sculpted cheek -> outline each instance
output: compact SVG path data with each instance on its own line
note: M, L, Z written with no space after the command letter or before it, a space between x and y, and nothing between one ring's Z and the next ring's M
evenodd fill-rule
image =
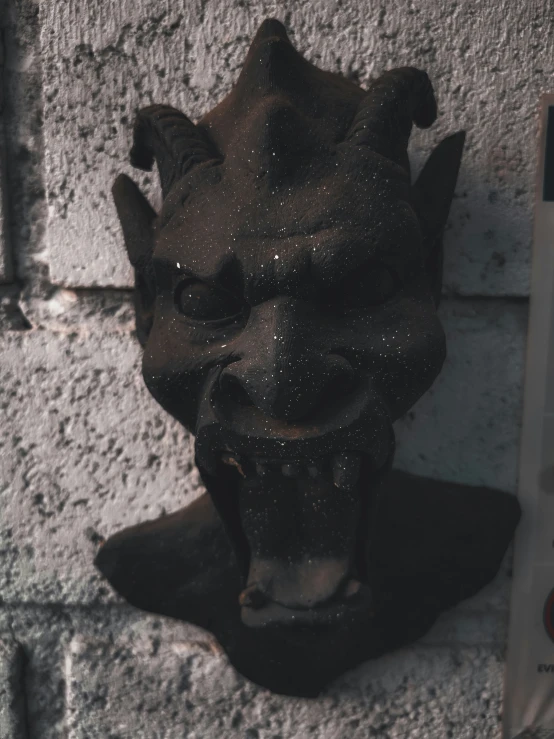
M436 319L426 325L425 331L414 330L414 325L408 324L403 332L401 326L385 340L386 347L383 353L383 371L381 375L381 384L389 402L393 419L395 420L408 411L411 407L430 387L440 372L446 356L446 345L445 336L440 322ZM397 339L401 333L407 334L404 338Z
M189 325L180 318L169 315L157 314L154 327L145 346L142 364L142 371L145 384L155 399L172 415L191 431L195 429L199 405L205 393L206 380L212 368L226 366L231 360L231 355L234 345L234 332L228 333L222 331L220 335Z
M379 390L386 401L392 417L396 419L411 407L431 385L440 372L446 355L446 338L441 324L432 305L424 301L404 298L393 305L379 310L369 317L361 318L346 330L337 330L335 339L338 352L348 358L359 377L367 377Z
M145 383L152 396L172 415L189 429L193 427L196 405L195 399L198 393L199 375L187 360L183 344L178 352L175 351L175 341L170 338L164 330L152 332L145 347L142 365L142 372Z

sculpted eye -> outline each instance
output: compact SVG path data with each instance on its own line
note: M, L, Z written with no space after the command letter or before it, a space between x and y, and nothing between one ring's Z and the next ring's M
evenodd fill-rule
M343 284L343 298L345 310L360 309L366 306L378 305L384 303L396 292L398 285L397 278L390 269L382 265L372 265L361 272L357 271L348 276Z
M201 321L215 321L233 318L242 313L243 307L241 302L225 291L214 288L200 280L188 279L179 284L175 293L175 304L178 311L189 318Z

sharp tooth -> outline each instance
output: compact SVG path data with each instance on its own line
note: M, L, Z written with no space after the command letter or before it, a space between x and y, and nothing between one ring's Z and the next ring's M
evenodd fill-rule
M349 492L353 490L357 484L360 472L361 462L361 454L354 452L344 452L333 456L332 465L334 485L338 488Z
M282 472L283 476L288 477L298 477L300 473L300 468L297 464L287 463L282 465Z
M222 453L222 461L226 464L230 466L234 466L243 477L246 476L241 464L240 459L233 455L228 453Z

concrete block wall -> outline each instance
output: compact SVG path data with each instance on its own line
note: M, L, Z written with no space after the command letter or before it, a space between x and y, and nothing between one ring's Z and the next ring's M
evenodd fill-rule
M168 102L197 119L230 89L256 27L268 15L284 20L296 45L315 63L366 83L383 69L409 63L427 69L437 89L441 117L429 132L415 134L410 150L417 168L439 138L462 127L468 131L468 144L446 235L444 298L440 310L448 341L448 360L431 391L397 425L397 467L436 477L516 492L528 302L539 94L554 90L554 37L552 0L504 3L442 0L311 0L287 4L258 0L0 0L0 28L3 40L0 166L0 332L1 354L0 409L0 739L179 738L273 739L399 737L410 739L499 739L510 580L510 553L497 579L477 596L447 613L421 642L348 673L317 700L285 698L258 688L236 674L211 636L196 627L138 612L112 593L91 565L99 541L123 527L179 509L202 491L191 457L191 439L151 400L139 376L140 351L133 334L129 271L109 190L116 173L132 171L127 162L134 109L154 102ZM132 174L157 205L160 201L155 176Z
M4 106L3 93L3 87L0 85L0 284L8 282L12 279L13 275L11 268L11 261L9 251L9 242L8 225L6 215L6 189L7 182L5 152L5 139L3 110ZM0 79L4 78L5 53L3 37L0 31Z

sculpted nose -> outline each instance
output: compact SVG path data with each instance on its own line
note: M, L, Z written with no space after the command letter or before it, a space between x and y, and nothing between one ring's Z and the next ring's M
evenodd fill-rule
M354 374L351 365L344 357L328 352L318 344L316 328L311 320L310 309L306 304L291 298L280 298L262 306L250 316L249 326L245 329L240 354L241 358L225 368L220 379L221 390L232 400L247 405L253 405L275 418L295 420L308 416L317 408L325 404L329 397L339 396L351 388Z
M291 356L278 363L260 362L253 360L242 360L235 362L224 370L220 382L222 390L230 399L243 405L253 405L274 418L289 420L299 420L308 416L318 408L324 407L331 397L338 397L349 390L353 383L353 372L348 362L341 357L332 355L316 356L312 358L303 357L303 361L296 361Z

